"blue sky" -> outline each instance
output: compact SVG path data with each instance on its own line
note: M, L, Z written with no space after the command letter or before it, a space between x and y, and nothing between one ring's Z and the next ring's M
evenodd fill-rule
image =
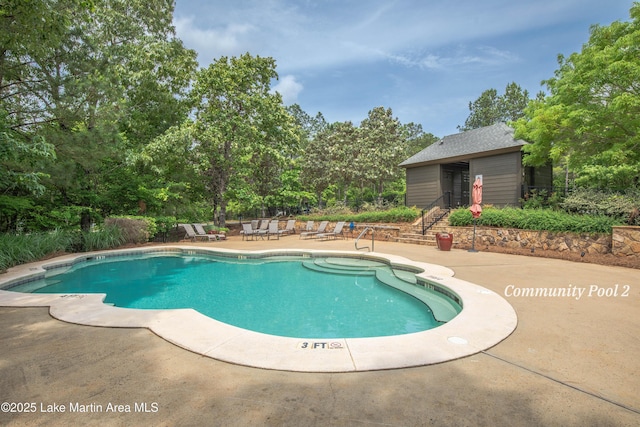
M550 78L558 67L557 56L579 52L588 39L590 26L594 24L605 26L616 20L628 21L632 0L282 0L176 0L174 22L178 36L187 47L197 51L199 64L204 68L220 56L238 56L246 52L256 55L274 57L280 80L273 85L283 96L285 104L297 103L311 116L320 111L328 122L351 121L357 126L375 106L390 108L401 123L420 123L425 131L440 137L458 132L457 126L462 125L469 114L468 104L478 98L483 91L493 88L502 94L508 82L516 82L532 96L544 89L540 81Z

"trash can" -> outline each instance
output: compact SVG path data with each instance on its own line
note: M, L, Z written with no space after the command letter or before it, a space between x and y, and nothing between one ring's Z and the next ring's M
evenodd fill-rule
M450 251L452 245L453 239L453 234L449 233L436 233L436 241L438 249L442 250L443 251Z

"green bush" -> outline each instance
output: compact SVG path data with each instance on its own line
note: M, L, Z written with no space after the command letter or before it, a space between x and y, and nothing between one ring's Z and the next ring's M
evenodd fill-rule
M381 223L410 222L419 217L421 211L416 208L402 207L398 207L387 210L370 211L358 213L353 213L347 210L341 210L337 213L329 213L323 212L310 215L299 216L298 219L303 221L310 220L325 220L334 222L341 221L348 221L368 223Z
M149 241L149 239L156 235L158 228L155 218L151 217L135 216L113 216L115 217L110 217L105 220L105 227L118 227L125 242L134 244L145 243Z
M0 234L0 272L14 266L35 261L57 253L68 252L76 252L111 249L122 245L124 241L119 229L107 227L90 232L59 230L28 234Z
M505 228L510 228L536 230L543 230L557 232L593 233L611 233L613 225L621 225L620 220L602 215L586 215L572 214L561 211L556 211L548 209L485 208L476 223L478 225ZM465 208L453 210L448 219L451 226L469 226L473 224L473 219L470 211Z
M97 229L94 231L81 233L82 241L83 251L91 251L111 249L123 245L125 242L125 238L121 230L117 227L110 226L106 226Z
M630 189L623 193L611 193L594 190L580 189L574 192L565 198L564 202L559 205L568 212L577 213L588 215L604 215L616 218L622 221L627 222L631 225L640 225L640 219L632 215L640 209L640 190L636 189Z

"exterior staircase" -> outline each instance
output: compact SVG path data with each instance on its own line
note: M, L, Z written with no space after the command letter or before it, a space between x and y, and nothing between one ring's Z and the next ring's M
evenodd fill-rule
M424 235L422 233L422 229L421 220L420 220L413 224L411 232L400 233L399 237L396 238L395 241L403 243L419 244L422 245L436 246L436 233L445 232L449 224L448 222L449 212L444 216L426 231Z

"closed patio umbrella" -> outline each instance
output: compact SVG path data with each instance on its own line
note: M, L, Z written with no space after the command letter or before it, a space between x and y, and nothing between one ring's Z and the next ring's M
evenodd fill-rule
M477 178L473 184L472 197L472 206L469 208L474 218L480 218L482 211L480 204L482 203L482 182L480 178Z
M472 196L472 205L470 208L473 217L474 225L474 231L472 245L470 252L477 252L475 248L476 224L476 220L481 216L482 210L481 204L482 202L482 181L480 177L477 177L473 185Z

